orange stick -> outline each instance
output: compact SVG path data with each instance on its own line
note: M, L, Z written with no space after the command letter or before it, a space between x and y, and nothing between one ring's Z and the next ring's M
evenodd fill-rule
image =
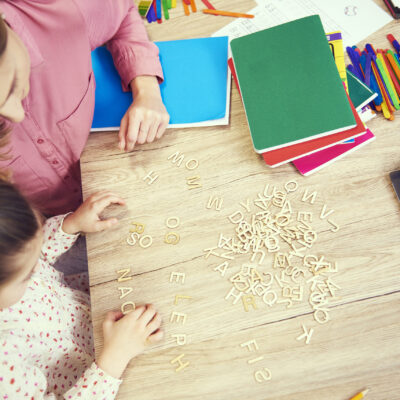
M385 53L381 52L384 61L394 87L396 92L399 97L400 95L400 86L395 74L396 73L392 70L390 62L388 59L387 55Z
M378 72L376 71L375 66L376 65L372 64L372 68L374 72L375 76L376 79L386 104L388 110L391 115L394 111L395 111L389 99L388 99L386 91L383 84L381 80Z
M182 2L184 10L185 15L188 16L190 15L189 7L188 6L185 2L184 0Z
M399 81L400 81L400 70L396 62L393 57L390 53L386 53L386 55L391 65L393 70Z
M217 10L207 9L203 9L203 13L215 15L229 16L239 18L254 18L254 15L248 14L239 13L227 11Z
M192 8L192 12L197 12L196 3L195 5L195 0L190 0L191 8Z
M379 76L377 76L377 71L376 71L374 63L371 64L372 70L371 72L375 75L375 77L378 85L381 91L382 95L382 99L381 108L383 113L386 119L393 120L393 115L388 106L387 103L386 93L383 88L382 83Z

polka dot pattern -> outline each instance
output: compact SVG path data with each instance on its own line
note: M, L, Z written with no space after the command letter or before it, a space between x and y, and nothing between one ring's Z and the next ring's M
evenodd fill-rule
M58 258L71 247L78 235L69 235L62 231L61 227L64 216L58 216L47 220L43 228L44 242L40 259L40 268L33 276L22 299L11 307L0 309L0 399L76 399L111 400L115 398L121 381L105 373L94 363L94 351L87 274L79 274L64 279L64 275L52 267Z

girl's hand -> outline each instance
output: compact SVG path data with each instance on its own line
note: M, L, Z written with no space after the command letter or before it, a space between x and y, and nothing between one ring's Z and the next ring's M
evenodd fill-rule
M143 352L147 344L152 344L160 341L163 337L163 332L160 328L161 322L161 318L152 305L148 305L138 307L133 311L125 315L119 311L108 312L103 324L103 331L104 345L103 350L96 363L102 369L109 374L116 378L120 378L130 360L139 354Z
M62 230L68 234L75 234L79 232L89 233L102 231L111 227L119 221L115 218L111 218L105 220L101 220L99 214L107 207L112 204L116 204L125 205L125 201L111 192L103 191L102 192L98 192L92 195L84 201L82 205L73 213L68 215L63 221Z
M161 138L165 131L169 121L169 116L162 101L158 82L156 77L152 76L140 76L131 81L131 86L134 100L122 119L119 134L119 149L127 151L132 151L136 143L140 144L153 142L157 138Z

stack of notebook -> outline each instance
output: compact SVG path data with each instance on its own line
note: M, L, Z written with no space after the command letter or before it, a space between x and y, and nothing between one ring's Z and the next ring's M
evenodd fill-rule
M237 82L242 98L255 151L262 155L267 165L274 167L293 161L302 174L307 175L317 170L368 142L374 139L373 134L366 129L356 109L361 110L365 102L371 101L374 94L353 76L345 73L343 53L343 46L334 45L340 38L340 33L331 34L327 41L319 16L314 15L231 40L231 47L233 60L230 64L231 69L235 69ZM350 97L346 91L348 85Z

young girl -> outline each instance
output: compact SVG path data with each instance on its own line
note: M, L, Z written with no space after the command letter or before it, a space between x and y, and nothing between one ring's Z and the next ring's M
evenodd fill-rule
M168 124L169 117L161 98L159 83L163 77L157 47L149 41L144 25L132 0L0 0L0 99L0 117L6 118L0 124L0 145L6 129L5 121L12 122L10 140L10 146L0 150L10 150L8 160L0 160L0 169L12 170L13 181L28 198L41 206L48 215L55 215L76 209L81 202L79 159L88 138L94 111L95 84L91 63L91 50L106 43L120 76L123 89L132 91L134 101L122 120L118 140L120 149L131 151L136 143L150 142L162 136Z
M98 359L94 362L89 296L78 288L80 281L75 279L75 288L68 287L61 274L52 267L58 257L72 246L80 232L97 232L108 228L117 223L116 219L100 220L99 215L108 205L114 203L124 205L123 200L109 192L96 193L86 200L74 213L54 217L43 222L40 216L13 186L0 180L0 386L0 399L114 399L121 381L121 375L130 360L145 349L145 345L160 341L163 335L160 329L161 319L152 305L142 306L123 316L121 312L108 312L103 325L104 347Z

